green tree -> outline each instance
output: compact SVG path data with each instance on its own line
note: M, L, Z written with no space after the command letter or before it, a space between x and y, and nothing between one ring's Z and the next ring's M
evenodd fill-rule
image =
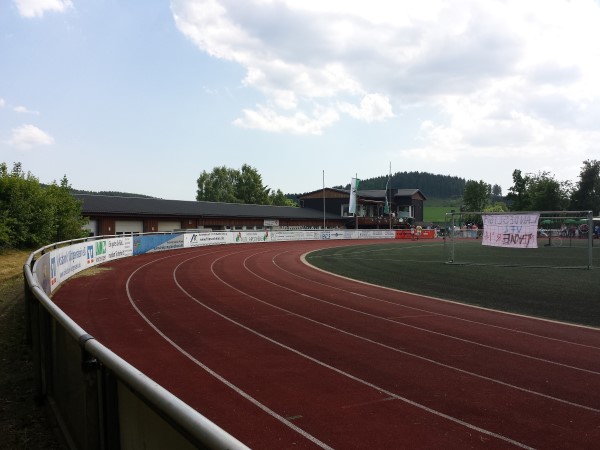
M571 197L571 204L570 208L573 210L591 210L600 215L600 161L594 160L587 160L583 162L583 166L580 173L580 177L575 190L573 190Z
M528 178L523 176L521 170L514 170L512 176L514 185L509 188L509 192L506 197L511 204L511 210L518 211L530 210L530 202L527 190Z
M287 206L296 206L292 200L287 199L285 195L279 190L272 192L271 189L263 184L262 177L256 169L245 163L240 170L228 168L224 166L214 168L211 173L203 171L197 181L198 188L196 198L199 201L206 201L251 204Z
M269 197L270 189L263 185L262 177L256 169L244 163L240 172L238 172L236 183L236 196L240 203L251 204L269 204Z
M13 168L9 173L6 163L0 163L0 248L35 248L59 240L72 239L81 237L85 234L82 228L84 221L81 215L81 205L70 193L68 182L64 176L60 187L54 183L48 187L42 186L36 177L29 172L25 173L20 163L14 163Z
M81 214L81 202L75 199L71 193L72 189L65 174L61 180L60 184L54 182L46 188L46 201L54 216L52 224L52 241L57 242L84 236L83 227L87 221Z
M279 189L276 191L272 191L269 197L269 203L275 206L279 206L298 207L297 203L293 200L289 198Z
M536 175L529 177L528 189L530 201L531 210L538 211L559 211L566 210L569 205L569 198L570 184L567 182L561 182L557 180L547 172L541 172Z
M466 182L463 197L463 203L465 211L482 211L490 204L490 200L492 189L490 184L480 181L470 180Z
M239 173L238 171L222 166L220 167L215 167L211 173L203 171L197 181L198 186L196 199L200 201L207 201L233 203L242 203L236 198L235 189Z
M494 184L492 187L492 194L493 196L498 198L502 197L502 188L498 184Z
M395 189L419 189L429 198L454 198L459 197L463 194L466 182L464 178L446 175L438 175L425 172L397 172L391 176L390 185ZM384 189L388 181L388 175L367 179L361 179L361 189L368 190L377 190ZM336 187L349 190L349 184Z
M559 211L566 210L569 205L569 201L570 183L558 181L548 172L540 172L536 175L528 174L523 176L520 170L513 171L513 185L509 190L507 198L511 203L511 209L515 211Z
M487 206L482 210L485 212L507 212L508 208L505 203L501 202L496 202Z

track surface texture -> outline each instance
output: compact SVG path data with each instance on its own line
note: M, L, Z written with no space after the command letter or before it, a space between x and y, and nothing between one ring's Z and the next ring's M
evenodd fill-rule
M591 329L491 311L373 286L324 273L303 263L301 256L308 251L350 243L321 241L208 247L142 255L107 264L98 275L72 279L55 294L54 301L95 338L250 447L259 449L320 448L418 449L519 448L598 449L600 438L600 329Z

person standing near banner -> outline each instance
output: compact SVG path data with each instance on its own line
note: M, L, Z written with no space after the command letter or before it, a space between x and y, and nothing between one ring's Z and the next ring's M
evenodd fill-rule
M419 240L421 236L422 232L422 227L421 225L417 225L416 230L416 239Z

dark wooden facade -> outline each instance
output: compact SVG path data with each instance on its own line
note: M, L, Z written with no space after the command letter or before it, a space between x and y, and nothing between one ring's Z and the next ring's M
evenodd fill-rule
M426 198L420 190L416 189L374 190L359 190L357 194L358 213L356 218L348 212L350 200L350 191L341 189L326 188L308 193L300 197L301 207L324 211L330 214L345 218L347 226L351 228L355 226L358 218L358 227L380 228L389 225L390 221L397 226L410 223L423 222L424 204ZM386 200L387 196L392 217L390 218L384 211Z

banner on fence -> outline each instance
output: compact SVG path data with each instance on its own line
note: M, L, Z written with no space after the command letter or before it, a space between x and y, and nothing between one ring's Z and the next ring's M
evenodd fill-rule
M186 248L206 246L213 245L222 245L227 244L232 242L228 238L231 233L223 231L212 231L210 232L204 232L200 233L196 232L192 233L186 233L184 236L184 247Z
M417 234L414 228L412 233L410 229L395 230L395 239L413 239L413 240L417 239ZM420 239L432 239L436 237L436 230L432 229L423 229L418 237Z
M216 245L313 240L349 240L372 239L399 239L403 230L374 230L318 229L316 230L260 230L253 231L247 230L231 232L221 231L194 232L120 236L76 243L62 248L55 249L39 258L34 267L34 273L44 291L49 295L65 280L83 270L112 260L151 252ZM434 230L423 230L422 238L434 238Z
M184 248L184 237L180 234L154 234L152 235L139 235L133 237L133 254L136 255L147 253Z
M510 214L482 215L483 223L483 234L482 245L501 247L522 248L537 248L537 232L539 217L539 213L531 213L527 214Z
M48 293L53 291L63 281L81 271L101 263L133 255L133 246L131 237L119 237L79 243L53 250L44 258L40 265L41 279L42 288Z

